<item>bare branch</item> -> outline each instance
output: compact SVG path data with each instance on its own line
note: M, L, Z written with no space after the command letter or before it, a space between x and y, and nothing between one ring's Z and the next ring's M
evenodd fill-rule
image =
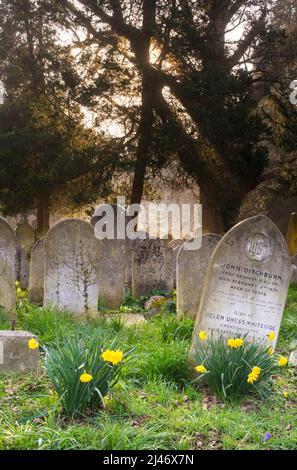
M256 38L265 30L266 11L263 11L260 17L254 24L250 31L247 34L243 40L239 43L238 47L232 56L228 60L229 66L231 70L237 64Z

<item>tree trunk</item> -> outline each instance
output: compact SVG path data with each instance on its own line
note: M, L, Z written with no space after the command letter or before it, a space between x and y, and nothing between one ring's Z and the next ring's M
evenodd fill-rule
M154 99L157 85L155 75L151 70L150 63L150 50L151 38L154 33L156 12L156 0L145 0L143 3L143 25L142 27L143 37L142 43L133 45L134 52L139 62L143 64L142 77L142 95L141 118L139 128L139 139L136 158L136 162L131 197L131 204L136 203L140 204L143 196L144 185L146 168L149 161L149 155L152 139L154 115L153 110Z
M142 83L142 112L139 130L140 136L137 151L137 155L131 197L131 204L136 203L140 204L142 199L144 187L145 175L146 170L149 159L149 155L152 137L153 121L154 118L152 106L153 100L154 88L149 74L144 73Z
M218 204L214 195L211 195L208 190L206 194L200 187L200 204L202 204L202 229L203 233L210 233L221 234L225 232L224 227L223 218Z

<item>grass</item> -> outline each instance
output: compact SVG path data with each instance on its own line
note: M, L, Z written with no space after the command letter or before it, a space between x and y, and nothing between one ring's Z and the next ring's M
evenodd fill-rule
M89 323L87 327L90 331L101 326L107 341L113 339L116 333L119 345L126 350L135 346L134 357L124 369L123 377L105 402L105 410L99 409L79 419L69 420L62 415L58 402L42 366L36 376L0 376L0 449L95 449L114 450L163 449L167 450L208 449L295 449L297 440L296 417L296 379L293 368L280 369L275 380L275 389L270 400L264 401L252 397L238 405L223 404L203 386L192 384L188 381L186 363L193 325L191 321L177 322L172 314L162 314L141 325L128 328L120 321L108 322L99 320ZM70 335L81 327L68 313L63 314L31 306L19 312L18 328L28 330L38 335L41 344L50 344L63 337L65 332ZM291 288L279 336L278 352L288 356L290 342L297 337L297 289ZM268 431L272 436L268 443L263 445L260 438ZM0 328L7 328L7 319L0 313ZM288 398L284 398L283 390L288 391Z

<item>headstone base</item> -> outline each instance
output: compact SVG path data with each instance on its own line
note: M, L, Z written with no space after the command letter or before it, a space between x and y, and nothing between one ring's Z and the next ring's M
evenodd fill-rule
M38 349L33 350L29 348L28 343L31 338L37 339L35 336L28 332L24 331L4 331L0 331L0 374L3 373L13 372L18 373L33 372L37 370L40 354Z

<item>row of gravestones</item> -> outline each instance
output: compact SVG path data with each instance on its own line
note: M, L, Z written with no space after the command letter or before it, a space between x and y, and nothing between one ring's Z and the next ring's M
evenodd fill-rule
M257 216L240 223L234 227L221 239L216 235L208 235L203 237L201 250L187 251L186 245L176 241L168 244L163 240L135 240L132 249L132 281L135 297L141 293L149 293L153 287L170 291L174 284L174 266L177 259L177 308L179 317L185 314L195 319L195 327L190 355L192 358L198 339L197 331L203 330L210 334L222 334L226 336L247 336L265 340L269 332L275 332L274 346L276 342L291 276L291 258L284 238L274 224L264 216ZM125 261L127 257L119 248L124 241L110 240L100 241L95 237L92 226L86 222L75 219L66 219L55 225L49 232L44 242L40 241L33 249L32 258L43 259L37 253L38 248L45 256L45 262L40 268L40 278L44 272L44 304L68 309L76 313L96 311L100 283L98 279L105 274L100 269L100 262L107 272L111 270L115 277L113 287L119 282L119 275L115 271L120 271L122 287L125 279ZM16 247L16 238L11 228L4 219L0 219L0 304L10 311L14 309L14 254ZM104 256L105 265L102 256L104 248L110 257ZM121 258L124 262L120 270ZM165 255L169 251L171 256Z
M134 240L99 240L95 237L92 225L87 222L76 219L64 219L50 229L45 239L38 240L31 249L28 229L22 231L22 238L19 229L15 235L5 219L1 219L0 230L0 253L2 288L0 292L0 304L9 311L14 311L14 253L21 249L24 256L19 259L17 254L16 272L25 272L24 263L30 253L31 261L29 283L29 297L33 302L71 311L76 314L91 314L97 311L98 299L110 309L117 309L123 301L127 284L132 283L132 295L137 298L142 294L149 294L154 289L169 291L174 289L176 281L175 271L177 250L181 242L173 241L169 243L165 240L156 239L154 240L138 238ZM26 288L25 275L16 278L22 280L21 287ZM147 235L143 232L137 232L136 236L143 237Z
M34 303L41 303L44 299L44 305L52 305L61 309L67 309L76 313L91 313L97 310L98 297L107 307L117 309L122 302L126 286L132 280L132 296L137 297L143 294L148 294L154 289L171 291L177 282L177 314L179 319L185 314L195 320L199 305L204 280L210 258L221 237L214 234L203 235L201 249L194 251L188 249L189 241L184 243L178 239L168 243L161 239L129 240L97 240L94 235L92 226L86 222L75 219L65 219L54 226L49 232L45 240L39 240L33 247L31 255L31 265L29 287L29 296ZM27 259L34 240L34 232L28 224L23 224L16 229L17 252L22 249L23 257ZM9 251L5 247L9 245L14 252L15 238L6 222L2 218L2 258L6 267ZM233 229L238 230L246 221ZM267 218L260 217L268 225ZM222 239L223 244L230 232ZM256 278L255 283L260 284Z

